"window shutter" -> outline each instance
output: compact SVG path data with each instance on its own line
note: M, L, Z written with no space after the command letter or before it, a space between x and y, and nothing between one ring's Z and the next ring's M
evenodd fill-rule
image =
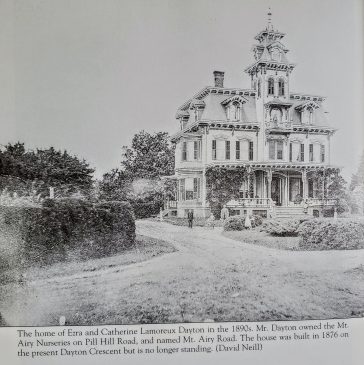
M249 160L252 161L254 157L254 146L252 141L250 141L249 144Z
M236 159L239 160L240 160L240 141L236 141Z
M321 152L320 150L321 157L321 161L322 163L325 162L325 145L321 145Z
M313 148L313 144L309 144L309 161L312 162L314 161Z
M185 200L185 179L180 179L180 187L179 191L180 193L179 200Z
M304 148L304 144L301 144L300 147L300 161L303 162L305 161L305 157L304 155L305 153Z
M185 141L183 142L182 143L182 161L187 161L187 142Z
M212 159L215 160L217 159L217 143L216 143L217 141L216 140L212 140Z
M225 141L225 158L226 160L230 160L230 141Z
M199 160L199 141L194 141L194 160Z

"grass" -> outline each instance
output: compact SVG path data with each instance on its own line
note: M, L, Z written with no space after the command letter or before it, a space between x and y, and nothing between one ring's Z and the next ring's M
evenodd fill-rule
M259 226L258 228L249 230L237 231L223 231L224 236L235 240L241 242L272 248L286 250L299 250L299 237L280 237L272 236L268 233L260 230Z
M0 311L8 325L57 325L60 316L65 316L68 325L83 325L228 321L290 320L360 317L364 314L364 251L309 252L288 250L271 250L251 245L243 245L220 234L221 229L215 230L197 227L192 230L150 220L138 221L138 232L145 237L153 237L153 241L148 241L139 249L147 253L130 252L130 258L121 255L79 263L70 262L39 269L34 273L34 279L21 285L15 282L0 286ZM171 252L175 249L169 244L165 248L163 241L172 242L178 250L170 254L160 254L166 251ZM152 259L139 262L141 255Z
M75 274L82 272L86 273L101 270L110 269L119 266L123 266L145 261L164 254L177 251L170 243L164 241L141 235L137 235L135 245L117 254L107 257L98 258L81 261L78 260L78 251L73 258L72 253L68 255L69 259L65 262L58 262L48 266L42 267L32 266L27 268L11 267L7 265L8 269L2 269L0 272L0 283L3 284L21 280L20 275L26 275L26 280L58 278Z

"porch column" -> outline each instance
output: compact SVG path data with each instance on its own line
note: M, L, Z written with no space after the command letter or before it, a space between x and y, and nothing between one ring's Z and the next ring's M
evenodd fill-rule
M308 197L308 190L307 175L307 171L305 170L303 170L302 173L303 192L303 199L307 199Z
M203 168L201 183L201 196L202 206L205 207L206 207L206 181L205 168Z
M271 190L272 176L272 172L271 170L267 170L267 177L268 187L267 198L271 199Z

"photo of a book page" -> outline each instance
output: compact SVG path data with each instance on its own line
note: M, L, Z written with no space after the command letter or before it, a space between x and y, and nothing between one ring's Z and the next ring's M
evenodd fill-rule
M0 364L151 364L235 364L358 365L363 363L364 315L364 4L362 0L270 0L0 0L0 329Z

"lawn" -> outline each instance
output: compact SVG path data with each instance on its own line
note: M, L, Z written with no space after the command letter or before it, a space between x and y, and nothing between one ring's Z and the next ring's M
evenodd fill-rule
M112 256L85 260L79 258L80 253L76 251L74 255L69 253L67 262L58 262L51 265L40 267L34 266L26 268L17 267L6 265L2 266L0 272L0 284L3 285L24 280L28 281L37 280L41 280L53 278L59 278L72 275L110 269L119 266L124 266L145 261L164 254L175 252L176 250L173 245L165 241L141 235L137 235L135 245L132 247ZM0 256L3 260L5 263L5 258Z
M293 320L358 317L364 315L364 250L348 251L317 251L273 250L263 246L242 243L221 234L221 228L212 229L203 227L188 228L149 220L137 221L137 232L145 237L153 237L156 243L155 249L141 246L139 252L132 249L129 256L122 254L106 258L77 263L70 262L37 269L30 273L31 277L22 284L13 282L0 286L0 312L8 325L57 325L60 317L65 316L67 325L76 325L229 321ZM160 246L160 241L170 242L167 246Z
M280 249L285 250L299 250L299 237L279 237L273 236L266 232L261 231L259 226L258 228L248 230L238 231L223 231L224 236L241 242L272 248Z

